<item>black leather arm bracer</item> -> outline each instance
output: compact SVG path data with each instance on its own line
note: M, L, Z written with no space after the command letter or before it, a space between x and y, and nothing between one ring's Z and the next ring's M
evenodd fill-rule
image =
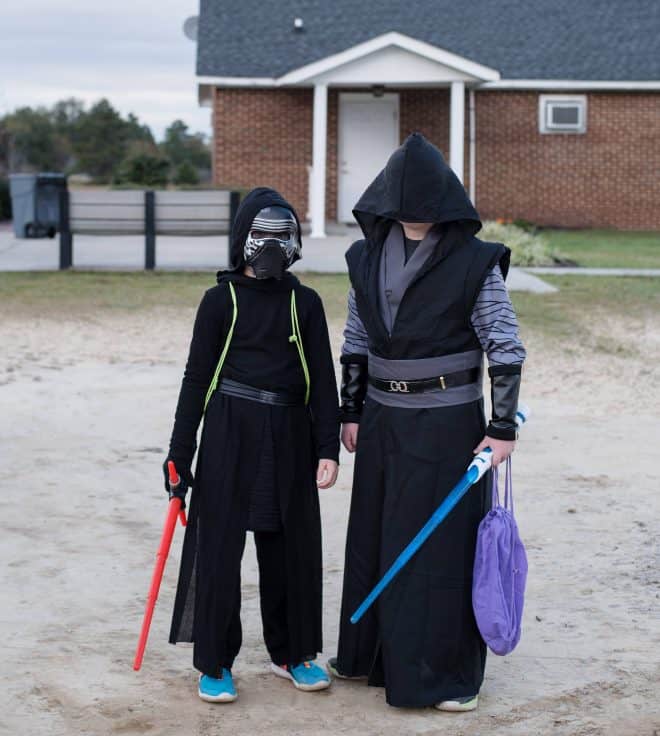
M522 365L508 365L496 366L489 368L489 375L491 379L491 389L492 417L486 431L487 436L502 440L515 440L517 436L517 427L516 416L520 386Z
M359 423L367 390L367 384L368 368L366 360L352 361L352 356L342 356L342 377L340 394L341 400L340 419L341 423Z

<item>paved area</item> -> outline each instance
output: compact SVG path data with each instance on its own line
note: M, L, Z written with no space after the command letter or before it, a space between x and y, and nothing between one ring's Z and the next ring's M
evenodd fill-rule
M531 273L540 274L571 275L604 276L654 277L660 277L660 269L613 268L572 267L532 267L524 269Z
M547 293L553 293L558 291L557 287L546 282L534 275L520 268L512 267L509 272L506 283L509 291L523 291L542 294Z
M139 270L144 267L144 237L139 235L113 236L75 235L73 253L74 269ZM166 270L213 270L226 267L228 260L228 236L199 237L159 236L156 245L156 268ZM5 226L0 232L0 271L32 271L57 270L59 262L59 239L16 239ZM303 237L303 259L294 266L293 271L310 271L330 273L343 272L347 269L343 254L352 241L359 237L358 227L345 227L340 233L321 238ZM514 268L509 274L508 285L510 290L549 294L557 289L530 273Z

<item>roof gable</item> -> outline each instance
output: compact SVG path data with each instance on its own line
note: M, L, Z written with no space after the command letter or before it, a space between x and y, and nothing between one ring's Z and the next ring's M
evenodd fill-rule
M497 71L428 44L395 32L390 32L343 51L289 72L278 80L278 84L296 84L311 80L338 83L346 82L375 84L380 83L401 84L445 81L453 79L496 81L500 77Z

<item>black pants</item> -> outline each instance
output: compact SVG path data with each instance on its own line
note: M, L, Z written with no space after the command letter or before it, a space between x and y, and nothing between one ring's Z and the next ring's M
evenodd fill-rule
M282 531L254 531L254 537L258 558L260 601L264 640L272 661L278 665L289 663L288 657L287 590L284 535ZM240 617L241 599L240 568L236 577L235 602L232 617L226 634L227 640L226 644L227 660L222 666L230 670L242 644L242 629ZM207 673L213 676L218 676L213 673Z
M472 580L478 525L491 506L487 476L471 489L385 590L376 603L355 626L349 617L449 493L473 457L472 450L484 435L485 423L481 401L446 407L415 409L388 407L367 398L360 425L347 538L338 655L339 670L348 675L369 675L369 685L385 686L387 703L400 707L427 707L444 700L478 694L483 680L487 648L478 630L472 608Z

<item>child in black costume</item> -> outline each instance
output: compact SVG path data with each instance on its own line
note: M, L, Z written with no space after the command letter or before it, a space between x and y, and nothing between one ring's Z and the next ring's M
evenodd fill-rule
M300 690L320 690L330 685L326 674L312 661L321 650L321 529L317 487L328 488L336 481L339 446L338 399L326 321L320 297L286 270L301 253L300 225L295 211L275 190L259 187L246 196L238 211L230 238L233 268L218 273L218 284L206 292L199 307L179 398L168 458L174 461L185 486L194 486L169 641L194 641L194 666L200 671L199 696L211 702L229 702L237 697L230 671L241 644L240 601L240 567L247 530L253 530L258 557L263 631L275 674L289 679ZM191 471L198 425L205 416L194 480Z

